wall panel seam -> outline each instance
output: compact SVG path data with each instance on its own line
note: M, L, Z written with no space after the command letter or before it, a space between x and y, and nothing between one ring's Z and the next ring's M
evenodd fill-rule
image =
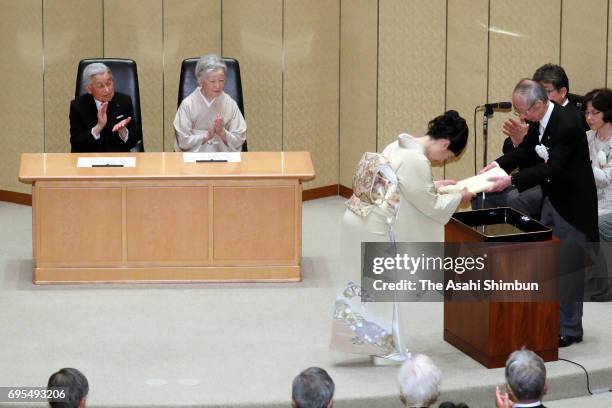
M339 11L338 30L338 99L337 132L337 144L338 148L337 153L337 181L340 185L341 173L341 117L342 107L341 76L342 56L341 52L342 48L342 4L342 0L338 0Z
M45 16L44 11L44 0L41 0L41 37L42 43L41 60L42 68L41 66L42 84L42 122L43 152L46 152L46 112L45 89L45 39L44 20Z
M379 72L380 66L379 62L380 52L380 0L377 0L377 28L376 51L376 112L375 119L376 123L375 130L375 141L376 151L380 151L379 142Z
M562 66L562 59L563 29L563 0L560 0L560 16L559 21L560 25L559 26L559 53L558 64Z
M608 73L610 70L609 64L610 64L609 54L610 50L609 49L610 45L609 40L610 42L610 0L608 0L607 5L607 15L606 38L606 71L605 80L604 82L606 87L609 87L611 85L608 81L609 76Z

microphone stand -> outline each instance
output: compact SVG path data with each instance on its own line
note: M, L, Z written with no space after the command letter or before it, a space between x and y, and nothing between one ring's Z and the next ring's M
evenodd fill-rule
M483 166L484 168L487 164L488 137L488 122L489 116L493 116L493 107L485 105L484 109L483 118ZM481 209L485 209L485 193L484 190L481 194Z

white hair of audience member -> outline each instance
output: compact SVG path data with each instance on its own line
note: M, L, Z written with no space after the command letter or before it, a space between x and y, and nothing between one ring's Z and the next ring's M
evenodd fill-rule
M106 73L108 72L112 78L112 73L109 67L102 63L92 63L87 65L83 71L82 81L82 85L85 86L91 84L93 76Z
M406 407L427 407L434 403L439 395L439 387L442 376L442 372L433 362L429 357L423 354L418 354L405 361L400 368L398 377L400 389L400 398Z
M512 94L517 94L521 96L527 105L532 105L541 100L544 104L548 102L548 95L546 91L541 84L537 82L530 79L522 79L516 86Z
M507 360L505 370L506 380L518 402L531 402L540 400L544 393L546 388L546 369L543 359L531 350L523 348L512 353Z
M215 54L210 54L204 56L200 58L196 65L195 70L195 75L198 80L212 72L219 70L223 70L225 74L227 71L227 67L224 61Z

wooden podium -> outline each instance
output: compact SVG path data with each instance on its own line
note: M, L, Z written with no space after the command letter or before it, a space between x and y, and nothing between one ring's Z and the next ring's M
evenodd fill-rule
M242 152L240 163L184 163L182 153L86 154L22 154L19 180L32 184L34 283L145 281L300 281L302 181L315 178L309 152ZM77 168L78 157L98 157L102 156L120 157L131 156L136 158L136 166L132 168Z
M524 346L540 355L546 361L554 361L558 359L559 303L555 301L535 302L455 301L445 299L444 308L444 340L456 347L488 368L504 367L510 353ZM551 289L557 291L556 276L558 272L558 240L550 239L546 241L534 242L517 242L487 249L489 260L494 260L491 279L530 281L545 281L552 282ZM445 226L445 242L483 242L482 236L473 229L454 218Z

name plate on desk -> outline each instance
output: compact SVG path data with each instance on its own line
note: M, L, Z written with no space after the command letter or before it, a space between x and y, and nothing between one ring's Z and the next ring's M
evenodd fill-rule
M77 163L77 167L81 168L104 167L130 167L134 168L136 164L136 157L79 157Z
M241 162L241 156L240 152L198 152L196 153L183 153L183 161L186 163L196 163L219 162Z

